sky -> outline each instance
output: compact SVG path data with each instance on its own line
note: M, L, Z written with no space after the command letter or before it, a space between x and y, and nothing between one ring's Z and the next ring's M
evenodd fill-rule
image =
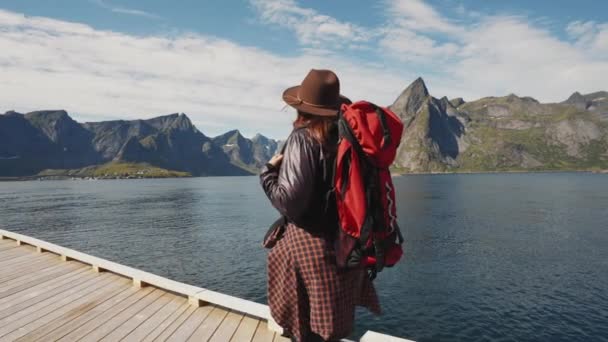
M142 119L178 112L187 114L200 131L211 137L235 128L250 137L257 133L276 138L285 138L296 113L285 106L280 97L285 88L299 84L311 68L335 70L340 79L342 93L353 100L366 100L389 106L413 80L422 76L433 97L462 97L466 100L511 94L534 97L542 102L561 102L576 90L585 93L608 89L608 1L591 0L513 1L485 0L189 0L0 0L0 112L11 110L22 112L45 109L65 109L79 122L124 119Z

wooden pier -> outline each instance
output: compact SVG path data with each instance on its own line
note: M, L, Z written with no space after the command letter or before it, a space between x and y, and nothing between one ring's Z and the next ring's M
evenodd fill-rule
M282 330L271 318L267 306L202 288L182 283L26 236L0 229L0 342L9 341L228 341L280 342L290 340L281 336ZM368 331L361 340L365 342L380 341L407 341Z

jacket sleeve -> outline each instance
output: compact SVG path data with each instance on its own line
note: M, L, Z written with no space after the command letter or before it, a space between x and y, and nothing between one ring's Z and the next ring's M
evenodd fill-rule
M302 130L292 133L287 140L282 163L278 168L267 165L263 168L260 177L261 184L267 196L270 200L273 206L283 215L292 220L300 218L309 206L311 200L314 194L315 184L317 169L316 147L311 138Z

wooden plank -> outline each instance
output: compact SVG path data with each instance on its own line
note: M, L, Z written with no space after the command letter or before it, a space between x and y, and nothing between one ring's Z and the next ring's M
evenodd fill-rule
M238 328L232 337L230 341L233 342L248 342L252 341L254 335L259 324L260 324L260 319L246 315L243 318Z
M109 334L104 337L101 341L109 341L107 342L119 341L129 334L144 322L154 315L157 312L168 303L170 302L173 296L165 292L163 295L132 317L124 322L124 323L115 329Z
M31 275L26 275L7 282L0 285L0 299L22 291L37 285L38 284L51 280L63 275L83 266L78 264L73 264L71 265L62 265L61 267L53 268L49 268L47 272L38 272Z
M0 252L0 264L5 264L10 263L11 260L19 257L23 257L25 255L29 255L34 256L40 253L32 253L33 249L32 248L32 252L25 247L17 247L12 249ZM50 254L52 253L48 253L46 254Z
M14 240L0 240L0 251L2 251L6 249L10 249L10 247L19 247Z
M43 272L46 273L45 269L54 268L55 272L61 265L56 263L54 260L42 260L44 261L37 262L30 264L24 265L20 268L16 268L7 273L0 278L0 287L4 287L7 283L21 280L25 278L34 278L39 275Z
M135 303L106 322L92 331L88 334L79 340L84 342L89 341L98 341L110 333L121 325L126 321L152 303L165 293L162 290L154 289L151 293Z
M76 329L68 332L59 331L64 334L59 338L49 338L49 336L44 337L56 341L77 341L85 336L114 317L150 294L155 288L145 288L138 291L133 295L109 308L101 315L92 320L90 320ZM53 335L57 335L54 332Z
M25 262L22 264L14 265L9 268L6 268L0 275L0 283L6 282L4 281L8 280L13 279L17 277L32 273L45 268L50 267L47 265L60 265L61 263L55 258L48 258L46 257L41 259L35 260L35 258L31 259L27 259L31 262ZM28 256L34 257L36 255L32 254Z
M224 307L247 314L265 319L269 319L269 311L266 305L261 304L202 288L178 282L150 273L139 270L63 247L20 234L0 229L0 234L12 239L24 241L23 242L66 257L67 258L80 261L136 280L143 283L200 300L207 303L217 304Z
M0 319L0 338L23 326L65 305L94 291L112 281L118 276L106 274L91 279L64 292L36 304L7 317Z
M265 321L271 319L267 306L217 292L178 282L36 239L0 229L0 291L9 291L5 297L0 297L0 311L14 310L16 314L0 319L0 331L6 330L7 325L25 322L28 329L41 324L44 325L35 329L38 340L55 340L59 338L67 340L77 340L126 311L140 299L156 290L145 289L139 292L130 287L118 294L91 290L87 296L72 292L66 299L57 289L62 288L70 283L68 274L77 271L59 272L66 264L60 266L54 263L46 263L57 256L48 257L44 251L48 251L61 255L67 260L79 260L101 270L106 270L134 279L138 282L179 293L196 301L216 304L234 311L237 317L243 313L254 317L243 316L235 328L235 320L226 315L214 333L217 338L230 337L234 340L247 340L255 330L253 339L269 341L273 331L267 329L273 325ZM127 326L135 327L123 340L129 340L129 336L139 339L150 329L144 340L163 340L172 335L186 322L185 328L189 329L197 320L191 316L198 308L186 304L185 299L162 304L153 301L154 305L143 311L148 313L142 316L134 315L118 326L121 331L128 331ZM65 308L82 302L90 305L72 320L64 315L57 316ZM193 334L206 331L200 327L213 321L210 313L196 329ZM29 312L38 319L22 316L18 321L13 318L33 309L29 304L42 310ZM48 312L38 317L40 311L48 310L48 307L54 307L58 312ZM18 336L23 330L16 330L10 333L12 337ZM289 341L275 334L274 341ZM370 331L366 336L378 336L387 337ZM50 285L48 293L42 290L46 285ZM98 298L93 305L90 301L93 297ZM256 325L256 317L263 319ZM123 298L116 302L111 298ZM35 335L26 332L28 338ZM27 254L37 252L43 252L36 255ZM96 284L91 286L110 286ZM72 279L81 279L74 275ZM45 307L40 307L41 303L45 303ZM55 277L48 277L56 272ZM67 292L75 289L71 287Z
M0 274L5 274L5 272L9 272L14 267L18 267L23 264L27 262L34 262L34 261L50 259L53 257L53 254L48 253L40 254L33 254L29 253L23 255L16 258L3 261L0 261Z
M161 298L170 300L167 304L160 309L153 315L125 337L122 341L141 341L148 336L158 327L166 321L188 301L183 297L182 297L168 293Z
M4 252L5 251L13 249L18 247L20 247L13 243L11 244L4 244L0 245L0 253Z
M16 246L18 247L10 250L20 250L31 251L35 251L36 249L36 247L26 244L21 244L21 245L15 242L13 245Z
M213 335L224 319L227 315L228 311L218 307L214 307L209 315L192 335L188 341L208 341Z
M130 287L116 296L81 315L66 322L59 321L57 322L52 322L46 327L39 329L36 336L40 335L42 341L55 341L71 333L77 329L88 323L94 323L100 319L111 315L110 309L111 309L123 303L123 302L128 304L132 302L131 298L137 296L138 290L134 288Z
M66 312L63 312L55 318L50 315L45 317L45 323L16 340L19 342L28 342L50 340L44 337L55 330L86 315L91 316L94 311L104 304L124 295L130 289L129 282L125 279L120 279L119 281L111 283L111 285L117 285L113 288L108 288L103 292L97 291L94 297L87 297L87 302L81 304L77 307L75 307Z
M1 298L0 299L0 311L7 306L4 304L13 301L17 299L19 303L19 299L26 300L39 295L47 291L48 290L60 285L59 283L63 281L64 279L74 277L79 273L84 272L88 269L85 267L76 267L74 270L42 283L35 285L24 291L18 294L15 294Z
M183 323L166 341L177 342L182 342L187 340L201 324L209 314L213 308L212 306L206 306L198 308ZM200 341L200 339L197 340Z
M10 242L3 242L0 246L0 253L4 251L19 247L14 241ZM1 241L5 241L7 240L3 240Z
M20 240L28 244L39 247L56 254L63 255L70 259L78 260L87 264L94 265L117 274L123 275L130 278L138 280L146 284L152 285L159 288L190 296L205 290L205 289L171 280L157 275L116 263L63 247L34 238L0 229L0 234L16 240Z
M261 321L258 325L257 329L254 336L252 340L252 342L266 342L273 341L275 333L275 332L268 329L268 326L266 321Z
M3 269L0 275L0 284L12 279L37 271L37 270L47 268L51 265L58 265L58 261L51 256L46 256L36 259L34 255L24 255L27 259L22 259L16 260L16 264L4 265L0 265Z
M0 253L0 261L2 261L14 258L17 256L23 255L31 252L24 247L19 247L17 248L11 249L7 251Z
M32 255L23 255L27 258L23 259L15 260L15 263L7 265L0 265L0 284L12 279L22 276L26 274L30 274L41 268L47 268L49 264L57 264L57 262L51 258L48 257L36 259L37 258L32 258Z
M70 272L53 279L46 282L41 283L19 293L4 297L0 299L0 311L18 303L28 300L61 285L64 279L71 278L75 276L79 273L86 271L86 268L77 268Z
M128 288L128 283L125 279L114 276L115 278L85 295L79 297L72 301L66 303L32 321L9 334L1 338L10 341L14 341L27 334L64 315L74 316L87 311L103 300L114 295L119 291Z
M161 334L156 337L153 341L166 341L182 324L185 321L189 318L192 313L198 309L196 306L188 305L186 310L182 312L182 314L168 326L165 329Z
M94 277L94 274L80 274L85 270L81 269L78 269L65 275L57 281L43 283L34 287L34 290L29 289L15 294L14 296L8 297L12 300L8 300L0 305L0 318L3 318L14 313L33 305L46 299L54 296L68 289Z
M6 281L0 284L0 298L3 298L15 292L11 290L23 285L26 286L21 288L24 289L52 279L69 272L75 269L83 267L81 264L76 263L57 265L49 264L45 269L27 271L27 273Z
M240 324L244 316L245 315L233 312L229 312L222 322L220 326L216 330L210 340L212 342L221 342L230 341L235 332Z
M3 238L4 239L0 239L0 245L4 246L7 245L16 245L16 241L11 239Z
M172 327L175 322L186 312L190 310L194 311L196 308L188 304L187 299L184 298L183 302L180 301L180 304L178 308L147 335L143 338L142 342L150 342L156 339L165 332L168 328ZM171 334L169 333L167 336Z
M0 319L0 327L16 320L24 316L33 315L36 310L45 308L45 307L54 303L55 302L60 301L67 296L81 289L91 285L100 279L97 277L90 277L90 276L75 284L72 282L62 285L60 289L62 291L56 291L52 296L39 300L32 301L29 306L22 307L18 303L17 305L8 307L0 312L2 316Z

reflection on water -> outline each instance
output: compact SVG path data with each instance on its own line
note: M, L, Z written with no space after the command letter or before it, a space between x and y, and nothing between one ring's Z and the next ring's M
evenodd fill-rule
M596 341L608 338L608 209L608 178L604 175L577 174L471 175L404 176L395 178L400 222L407 240L405 261L381 274L376 282L383 306L384 316L374 317L363 311L359 312L356 336L369 329L423 341L485 340L490 341ZM278 216L266 200L255 177L149 180L28 182L0 183L0 224L9 229L178 280L265 303L265 252L259 244L266 228Z

